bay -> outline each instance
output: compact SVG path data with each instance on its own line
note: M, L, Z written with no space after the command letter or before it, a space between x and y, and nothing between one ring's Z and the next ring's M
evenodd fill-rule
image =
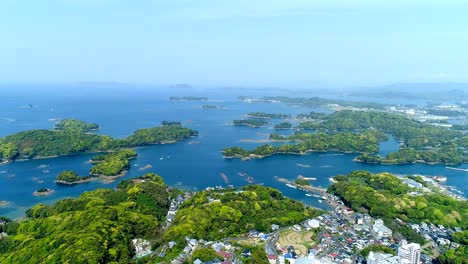
M0 137L28 129L53 128L54 122L62 118L75 118L97 123L101 126L99 133L121 138L127 136L137 129L147 127L158 126L163 120L180 121L186 126L199 131L199 137L172 144L145 146L136 149L139 156L132 162L132 166L127 175L112 183L97 181L71 186L58 185L54 183L55 177L63 170L74 170L82 175L86 175L91 167L88 161L94 154L89 153L48 159L21 161L0 166L0 200L11 201L7 206L0 206L0 215L16 218L23 216L25 211L36 203L50 204L60 199L77 196L81 193L99 188L113 188L123 179L135 177L147 172L155 172L162 176L168 185L189 190L200 190L210 186L242 186L248 184L245 174L251 176L256 183L277 188L287 196L302 201L307 204L324 208L324 204L318 202L318 198L305 196L304 192L290 188L275 180L275 176L283 178L294 179L299 175L317 178L312 184L316 186L326 187L330 184L329 178L337 174L345 174L355 170L368 170L372 172L388 172L400 174L442 175L447 177L447 185L451 185L464 192L468 192L468 177L466 173L447 169L442 165L413 164L405 165L377 165L358 163L352 161L356 154L327 153L310 153L304 156L278 155L265 158L246 161L222 158L221 150L226 147L237 145L248 148L253 148L262 143L253 141L265 139L274 131L271 127L282 120L272 120L273 124L264 128L236 127L228 124L234 119L241 119L249 112L258 111L295 114L326 110L283 105L279 103L245 103L238 100L237 95L248 95L257 96L270 95L264 90L245 91L241 90L153 90L149 91L142 89L135 92L100 94L65 94L56 89L42 93L22 93L19 97L14 94L3 95L0 107ZM167 100L170 95L188 95L209 97L210 101L189 101L179 102ZM390 141L381 143L381 154L385 154L398 148L398 142L390 137ZM50 196L36 197L32 193L42 186L56 190ZM227 109L201 109L204 104L223 105ZM300 96L288 91L271 91L271 95ZM311 167L297 166L303 163ZM228 182L220 174L226 174ZM287 134L293 131L283 131L281 133Z

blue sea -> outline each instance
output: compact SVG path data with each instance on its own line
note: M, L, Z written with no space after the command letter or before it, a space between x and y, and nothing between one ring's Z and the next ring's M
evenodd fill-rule
M0 215L16 218L23 216L26 210L37 203L50 204L60 199L79 196L82 192L102 188L114 188L121 180L138 176L148 172L154 172L162 176L168 185L189 190L200 190L210 186L247 185L245 173L254 178L255 183L278 188L287 196L313 206L325 208L317 198L305 196L305 192L290 188L275 180L275 176L294 180L299 175L317 178L312 185L324 187L330 185L329 178L338 174L345 174L355 170L368 170L372 172L388 172L400 174L442 175L447 177L447 185L455 186L466 194L468 190L468 173L444 169L443 165L412 164L408 165L372 165L352 162L356 154L324 153L311 153L304 156L278 155L256 160L223 159L221 152L222 148L237 145L251 149L262 143L251 141L266 139L273 130L272 125L281 120L275 120L271 126L263 128L237 127L228 124L234 119L242 119L247 112L258 111L295 114L317 111L327 112L327 109L314 109L275 103L244 103L237 99L238 95L261 96L269 95L304 96L321 96L308 94L304 95L284 90L263 89L253 90L239 88L209 89L171 89L147 87L105 87L89 85L71 86L42 86L0 87L0 137L30 129L51 129L56 121L65 118L75 118L100 124L98 133L120 138L128 136L136 129L157 126L164 120L181 121L183 125L199 131L199 136L173 144L155 145L137 148L138 158L132 161L132 166L127 175L112 183L97 181L71 186L58 185L54 183L55 177L63 170L73 170L85 176L91 167L88 161L94 154L73 155L47 159L20 161L0 166L0 200L11 201L7 206L0 206ZM209 98L209 102L195 101L170 101L168 96L205 96ZM392 138L381 144L381 155L398 149L398 142ZM41 186L56 190L50 196L38 197L31 194ZM203 104L222 105L227 109L201 109ZM227 175L227 181L221 176L221 172ZM310 167L297 166L299 163Z

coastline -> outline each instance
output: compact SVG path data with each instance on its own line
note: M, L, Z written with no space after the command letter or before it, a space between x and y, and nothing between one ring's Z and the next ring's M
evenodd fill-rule
M55 183L58 184L69 185L73 185L77 184L86 183L91 181L94 179L91 177L87 179L82 179L77 181L69 182L60 180L56 180Z
M241 158L242 160L259 159L275 155L295 155L302 156L307 155L307 154L312 152L321 153L334 152L338 152L347 154L351 154L362 153L360 152L344 151L333 149L324 151L314 150L308 150L304 152L298 152L300 153L292 152L279 152L273 153L266 155L249 154L247 157L245 157L239 154L237 154L233 156L225 156L223 153L223 158Z
M55 191L52 189L47 189L47 191L45 192L39 192L35 191L34 190L33 195L38 196L47 196L53 193Z

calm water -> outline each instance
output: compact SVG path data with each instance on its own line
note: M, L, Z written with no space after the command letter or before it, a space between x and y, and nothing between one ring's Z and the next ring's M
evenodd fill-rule
M345 174L354 170L385 171L402 174L416 173L428 175L443 175L448 177L447 184L454 186L468 194L468 173L446 170L443 165L425 165L421 164L388 166L363 164L353 162L354 154L324 153L314 153L304 156L294 156L278 155L259 160L242 161L238 159L223 159L220 152L225 147L236 145L252 148L260 143L244 142L243 139L265 139L273 130L269 128L234 127L226 124L252 111L259 111L296 114L324 110L288 106L281 104L249 104L238 101L237 96L250 94L237 91L229 93L221 93L213 91L199 93L193 92L155 92L140 94L125 93L111 96L85 96L81 95L65 96L49 94L32 94L24 93L20 96L10 95L1 97L0 114L0 137L28 129L52 128L56 119L63 118L76 118L101 124L100 133L118 137L125 137L138 128L157 126L164 120L173 120L182 121L184 125L199 131L199 137L173 144L151 146L138 148L138 158L132 161L132 166L128 174L119 180L138 176L147 172L155 172L162 176L169 185L187 189L198 190L211 186L232 184L237 187L249 183L237 173L246 173L254 178L255 182L280 189L287 196L315 206L322 206L315 197L307 197L304 192L290 188L274 180L274 176L293 179L299 175L318 178L313 185L325 187L329 185L329 178L337 174ZM118 181L108 184L97 181L74 186L61 186L54 183L56 175L63 170L74 170L83 175L87 174L92 165L87 162L93 154L84 154L48 159L17 162L0 166L0 200L12 201L8 206L0 207L0 214L14 218L22 216L26 210L36 203L51 203L62 198L78 196L80 193L98 188L111 188L116 186ZM211 102L172 102L167 99L169 95L201 95L210 97ZM398 143L390 137L390 141L381 143L381 155L398 149ZM37 197L31 194L40 187L52 188L56 191L48 197ZM204 104L217 104L226 106L226 109L204 110L200 108ZM275 92L276 95L300 96L292 94ZM228 176L229 184L219 174L224 173ZM308 168L297 166L298 163L310 165ZM150 169L142 170L145 165L152 165ZM22 107L29 104L34 106L30 109ZM257 95L264 95L262 91L257 91ZM199 144L188 144L196 140Z

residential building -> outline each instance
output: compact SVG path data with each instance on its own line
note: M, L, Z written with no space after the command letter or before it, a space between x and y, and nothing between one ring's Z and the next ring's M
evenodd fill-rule
M415 243L410 243L408 244L406 240L402 240L401 244L398 250L398 255L401 259L402 260L407 260L409 264L419 264L420 262L421 251L421 247L419 244Z

